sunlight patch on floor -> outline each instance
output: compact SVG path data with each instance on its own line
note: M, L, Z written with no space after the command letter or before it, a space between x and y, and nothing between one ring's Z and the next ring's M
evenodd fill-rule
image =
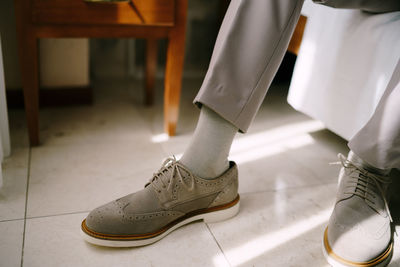
M160 143L165 142L169 140L169 135L165 133L161 133L161 134L154 135L151 137L151 141L154 143Z
M324 125L318 121L305 121L307 122L294 123L282 126L258 133L249 135L235 140L232 146L231 156L238 164L253 161L265 157L273 155L308 145L313 144L314 140L309 133L312 132L324 129Z
M236 266L246 263L279 246L294 239L307 232L327 222L328 219L331 212L330 208L320 212L317 214L291 225L270 233L268 233L230 250L225 251L225 254L231 265ZM215 266L222 260L215 256L214 261Z

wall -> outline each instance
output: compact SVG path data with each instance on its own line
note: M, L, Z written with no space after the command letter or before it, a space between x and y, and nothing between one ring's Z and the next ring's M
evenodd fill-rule
M186 39L186 47L184 76L203 76L208 66L212 51L219 28L221 17L220 13L223 8L224 1L206 0L189 0ZM92 39L90 42L91 73L93 78L100 77L112 77L116 78L130 76L141 78L143 75L144 64L145 40L111 39ZM165 62L166 44L165 40L160 40L158 52L158 76L163 75Z
M4 72L6 84L7 88L21 88L20 74L17 51L16 31L14 11L14 0L0 0L0 34L2 37L2 47L4 63Z
M40 40L40 83L42 87L50 88L67 87L84 87L89 85L89 44L88 39L83 38L79 39L44 39Z
M44 39L40 41L39 49L40 63L40 84L44 87L85 86L89 84L89 62L88 39ZM14 11L14 0L0 0L0 33L3 38L3 48L5 79L7 89L17 89L21 88L21 80L17 47L16 29Z

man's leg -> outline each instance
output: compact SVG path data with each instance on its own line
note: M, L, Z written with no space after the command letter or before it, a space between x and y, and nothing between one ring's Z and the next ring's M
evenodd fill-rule
M180 161L197 175L206 178L216 177L228 168L228 155L234 136L238 129L245 133L256 114L279 67L299 17L303 0L245 1L232 0L220 30L206 77L200 90L194 101L198 105L203 107L200 119L191 142Z
M202 108L199 122L191 143L179 162L172 158L167 160L143 190L137 192L111 202L92 211L82 223L82 233L89 242L106 246L138 246L153 243L178 227L194 220L217 221L233 217L238 211L239 204L237 167L234 162L227 163L227 156L234 136L238 129L245 132L253 119L281 62L300 14L303 0L233 0L227 12L217 40L208 72L195 102Z
M244 1L232 0L220 30L211 60L209 68L202 86L194 101L198 105L205 105L233 124L243 132L246 132L262 102L281 62L299 17L304 0L266 0Z
M327 228L324 235L324 250L327 260L334 266L384 266L390 261L393 250L390 224L391 220L386 198L386 192L390 179L388 175L391 169L400 167L400 60L390 81L370 121L348 142L351 150L347 159L341 158L343 167L339 176L340 180L336 203Z
M227 121L212 110L203 105L200 116L194 133L189 144L180 160L181 163L188 168L191 172L200 177L208 179L212 179L219 176L229 168L228 156L234 137L238 130L234 125Z

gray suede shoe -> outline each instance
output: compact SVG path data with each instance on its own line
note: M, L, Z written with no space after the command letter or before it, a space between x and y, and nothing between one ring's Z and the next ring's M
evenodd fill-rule
M203 179L195 176L174 158L169 158L164 162L162 168L153 177L143 190L126 196L104 205L93 210L82 223L81 229L85 240L96 245L116 247L128 247L141 246L153 243L161 239L174 230L181 226L197 220L203 220L207 222L214 222L224 220L235 216L239 210L238 179L237 165L230 161L230 168L219 177L209 180Z
M386 199L385 198L387 186L390 182L389 176L375 173L356 163L350 158L349 160L340 155L341 162L343 167L339 176L339 185L336 203L328 225L325 231L323 241L323 249L324 255L328 262L334 267L353 266L385 266L390 262L393 251L393 244L391 226L391 218Z

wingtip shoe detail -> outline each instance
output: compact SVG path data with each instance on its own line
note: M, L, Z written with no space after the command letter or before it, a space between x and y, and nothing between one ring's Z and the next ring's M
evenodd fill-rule
M343 155L339 155L340 161L342 168L339 175L339 186L334 209L329 220L328 226L324 232L323 245L324 256L331 265L335 267L368 266L386 266L390 261L393 249L393 241L391 227L391 217L386 198L386 190L388 185L391 181L389 176L374 173L357 163L345 158Z
M207 222L214 222L224 220L235 216L239 210L239 196L237 192L238 176L236 163L231 162L230 167L225 173L214 179L209 180L196 177L184 166L174 158L168 158L145 186L145 188L135 193L130 194L94 209L81 224L81 232L85 240L96 245L116 247L130 247L147 245L158 241L177 228L193 221L200 220Z

